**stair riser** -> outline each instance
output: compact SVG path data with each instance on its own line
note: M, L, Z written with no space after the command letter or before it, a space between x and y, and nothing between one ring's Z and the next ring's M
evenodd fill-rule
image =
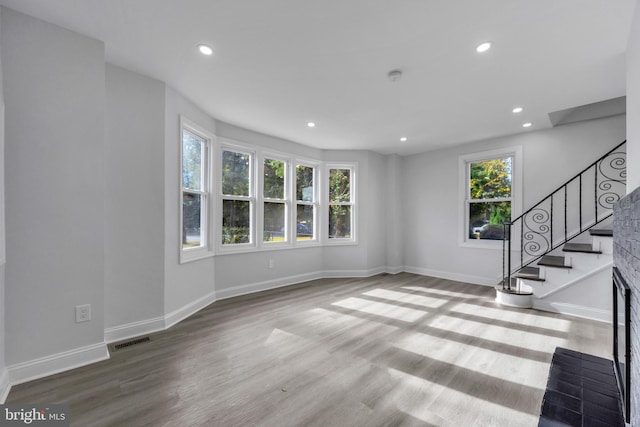
M556 277L554 280L548 280L544 282L540 282L528 280L521 280L521 289L533 292L535 300L563 288L568 284L574 283L568 287L574 289L574 292L584 292L584 289L580 290L580 285L594 274L594 272L602 271L603 269L607 271L606 273L598 273L602 277L610 278L611 274L610 268L613 266L611 262L607 265L602 265L597 268L591 269L588 271L574 271L571 275L567 275L561 278ZM597 286L610 287L610 280L605 280Z
M610 259L602 258L596 262L594 261L587 264L583 263L579 263L573 260L574 264L573 268L568 269L540 266L540 276L545 278L545 283L549 283L553 284L560 283L565 283L577 277L587 274L592 271L599 268L604 265L610 263Z
M564 255L567 259L567 263L570 264L573 269L578 269L587 270L607 262L612 258L612 254L598 254L578 252L565 252ZM543 268L555 268L546 266Z
M608 255L612 255L613 253L613 239L610 237L593 236L594 246L598 244L600 245L600 249L599 249L603 254Z

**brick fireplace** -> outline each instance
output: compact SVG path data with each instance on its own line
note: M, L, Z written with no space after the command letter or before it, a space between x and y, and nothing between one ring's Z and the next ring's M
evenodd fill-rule
M618 202L614 208L613 232L614 236L614 264L617 268L630 289L630 341L631 347L630 380L631 388L629 392L630 400L631 425L640 425L640 316L640 210L640 188L629 194Z

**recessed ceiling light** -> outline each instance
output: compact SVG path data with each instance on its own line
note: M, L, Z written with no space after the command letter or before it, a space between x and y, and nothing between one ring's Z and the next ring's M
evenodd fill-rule
M204 44L200 44L199 46L198 44L198 50L204 55L210 56L213 52L213 49L209 46Z
M480 53L488 51L491 47L491 42L483 42L476 47L476 51Z
M307 125L308 127L312 128L316 126L317 125L313 122L308 122Z
M524 123L522 126L522 127L527 128L532 126L532 123L530 122L526 122L528 123Z
M401 142L405 142L407 141L407 137L401 137L400 140Z
M517 107L513 109L512 112L515 113L519 113L523 111L523 108L521 107Z

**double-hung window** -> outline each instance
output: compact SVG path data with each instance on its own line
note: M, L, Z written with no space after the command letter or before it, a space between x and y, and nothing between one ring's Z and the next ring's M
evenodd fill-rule
M464 240L470 243L480 241L502 240L504 235L504 223L510 222L513 214L520 210L515 201L515 195L521 191L515 184L521 185L521 166L521 147L516 147L511 149L500 150L464 156L460 159L464 172L461 176L464 183Z
M296 216L295 221L296 227L295 231L296 241L310 241L317 240L316 235L316 227L317 205L318 205L316 188L317 172L317 167L311 165L298 163L295 168L296 175L295 190Z
M274 158L264 157L263 162L263 242L267 243L280 242L284 242L286 235L287 201L287 193L288 164L286 161Z
M183 262L211 255L209 229L210 193L210 149L213 136L181 117L181 199L182 207L180 216L181 232L181 245L180 260Z
M330 240L355 241L354 227L355 203L355 165L329 165L328 170L328 237Z
M253 234L255 205L255 195L253 175L253 153L232 148L223 147L221 151L221 187L222 221L221 242L223 246L249 245L254 243L252 238Z

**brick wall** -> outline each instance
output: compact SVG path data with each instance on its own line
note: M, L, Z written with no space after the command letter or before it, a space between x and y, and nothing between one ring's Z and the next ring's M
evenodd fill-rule
M614 264L620 271L631 289L631 314L630 318L631 328L631 377L630 381L631 387L631 426L640 426L640 297L640 187L616 204L614 211L613 229L614 233Z

